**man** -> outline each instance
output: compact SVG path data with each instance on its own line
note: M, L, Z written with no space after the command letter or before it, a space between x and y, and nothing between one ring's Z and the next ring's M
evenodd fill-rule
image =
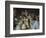
M39 29L39 20L37 19L40 19L36 16L35 15L32 21L32 29Z
M30 29L31 29L32 23L32 18L30 14L28 16L28 24Z

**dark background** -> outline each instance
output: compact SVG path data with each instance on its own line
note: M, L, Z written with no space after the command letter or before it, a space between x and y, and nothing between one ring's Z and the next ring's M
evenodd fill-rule
M22 11L24 12L26 9L28 12L28 14L39 15L39 9L35 9L27 8L14 8L14 17L15 15L19 17L20 16Z

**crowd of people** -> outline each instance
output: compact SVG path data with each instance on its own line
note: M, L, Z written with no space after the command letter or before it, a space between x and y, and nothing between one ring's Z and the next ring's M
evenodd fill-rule
M15 22L16 26L15 29L18 30L22 30L33 29L39 29L39 16L37 15L28 14L27 11L28 10L25 10L25 14L23 14L20 16L19 17L20 19L15 18ZM18 20L18 24L17 22ZM16 25L16 23L17 23L17 24Z

